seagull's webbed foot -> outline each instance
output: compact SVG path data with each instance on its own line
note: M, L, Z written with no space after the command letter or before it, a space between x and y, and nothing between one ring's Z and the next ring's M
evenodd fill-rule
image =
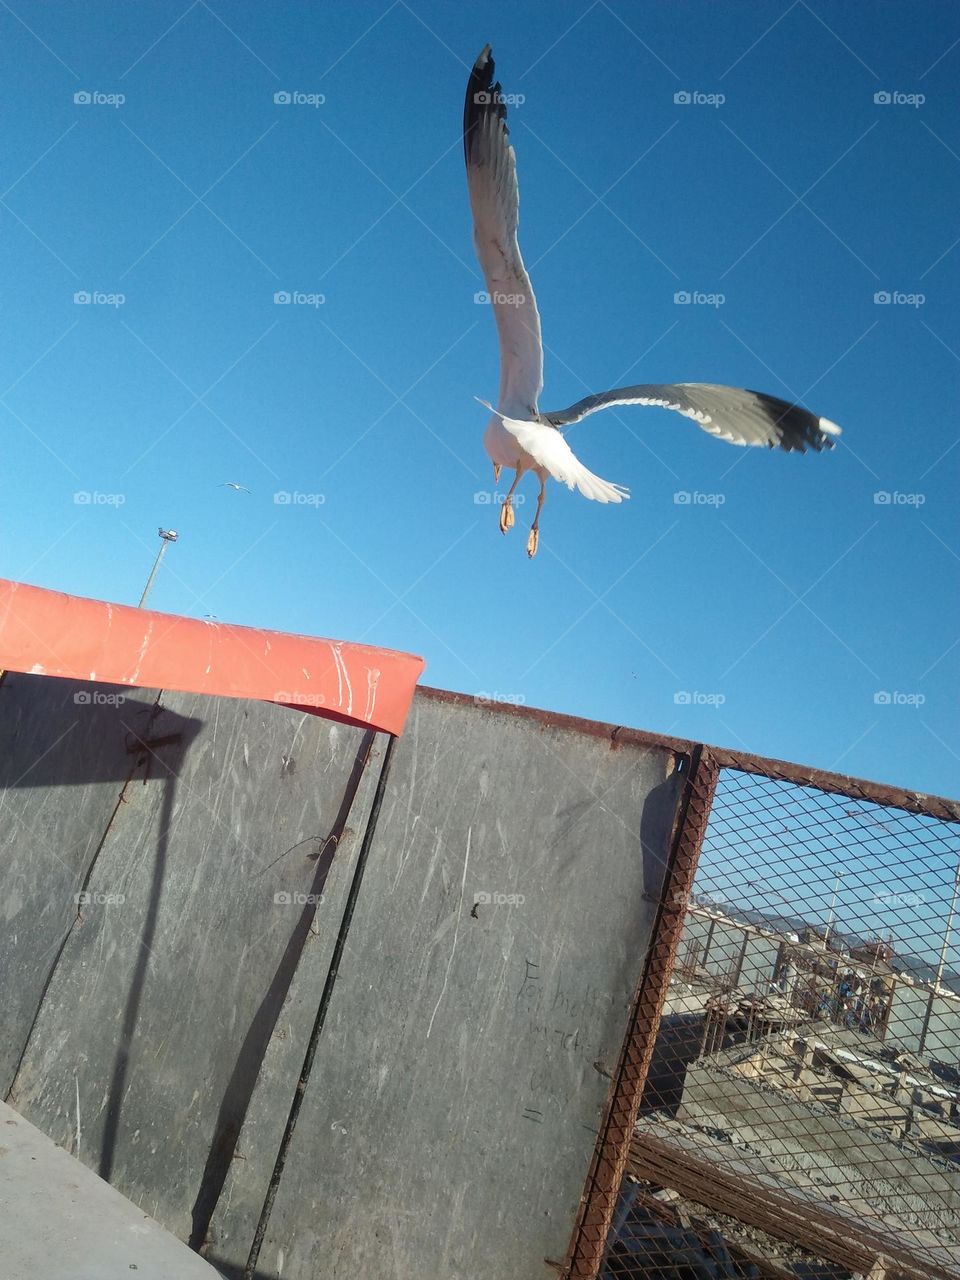
M540 491L538 497L535 517L528 537L527 548L528 557L532 559L536 555L539 544L539 520L545 497L546 482L545 475L541 473L540 480Z
M505 534L515 525L515 515L512 503L512 498L508 496L502 501L499 522L501 532Z

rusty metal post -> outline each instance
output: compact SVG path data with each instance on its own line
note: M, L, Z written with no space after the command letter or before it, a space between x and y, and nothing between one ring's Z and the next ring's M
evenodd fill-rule
M683 927L697 865L720 768L710 749L697 745L686 759L687 781L680 804L660 902L650 946L612 1084L562 1275L565 1280L595 1280L601 1264L629 1154L629 1149Z

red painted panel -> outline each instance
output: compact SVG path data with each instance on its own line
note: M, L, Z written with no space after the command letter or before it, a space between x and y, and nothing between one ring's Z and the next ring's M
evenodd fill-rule
M106 683L271 701L341 721L394 734L401 733L425 661L413 655L369 646L198 620L77 597L0 578L0 669Z

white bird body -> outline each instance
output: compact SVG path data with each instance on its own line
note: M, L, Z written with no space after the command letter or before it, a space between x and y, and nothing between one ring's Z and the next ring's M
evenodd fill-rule
M523 464L525 470L533 470L536 464L529 455L525 455L516 436L507 430L499 416L493 412L484 432L484 447L495 468L507 467L513 469Z
M516 476L501 506L500 528L505 533L515 522L511 499L520 477L529 470L541 480L537 508L527 548L530 557L536 554L546 481L549 476L601 503L619 503L630 494L623 486L601 479L579 462L560 430L605 408L623 405L649 405L667 408L696 422L702 430L729 443L798 452L831 448L841 428L799 405L759 392L706 383L645 384L619 388L591 395L564 410L543 413L537 406L543 386L543 351L539 310L518 243L519 199L514 148L509 141L504 98L488 44L477 59L468 82L464 111L464 150L477 256L485 278L499 336L501 369L497 409L481 400L491 411L483 442L498 479L502 468L514 469Z
M484 435L485 448L496 468L505 466L516 469L520 476L527 471L535 472L543 485L549 476L566 484L569 489L577 488L583 496L602 503L618 503L629 496L629 491L623 487L604 480L588 470L577 458L564 437L556 428L539 422L515 419L494 410Z

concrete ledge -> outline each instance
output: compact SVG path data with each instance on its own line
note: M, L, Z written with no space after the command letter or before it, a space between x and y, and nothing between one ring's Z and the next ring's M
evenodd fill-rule
M0 1248L4 1280L172 1280L218 1280L219 1273L118 1192L60 1148L6 1104L0 1103Z

